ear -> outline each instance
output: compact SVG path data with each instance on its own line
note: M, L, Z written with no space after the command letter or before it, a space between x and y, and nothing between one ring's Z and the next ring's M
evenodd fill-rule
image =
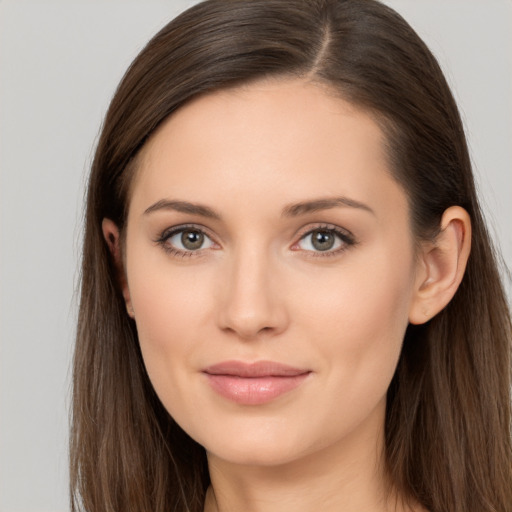
M428 321L443 309L448 304L455 294L462 280L470 252L471 240L471 223L469 215L466 210L458 206L454 206L447 209L443 214L439 233L434 241L425 244L419 257L418 269L414 292L409 313L409 321L413 324L422 324Z
M122 258L119 227L110 219L104 218L102 222L102 232L111 254L116 268L118 282L121 288L128 314L132 318L134 318L134 311L132 306L131 299Z

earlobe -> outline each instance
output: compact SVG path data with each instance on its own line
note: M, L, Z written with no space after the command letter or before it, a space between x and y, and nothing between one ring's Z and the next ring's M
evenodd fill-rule
M409 322L413 324L423 324L440 312L451 300L455 294L463 278L469 256L471 243L471 223L469 215L466 210L458 206L454 206L447 209L442 216L439 234L434 241L425 245L419 259L419 270L409 314Z
M110 219L104 218L102 222L102 229L103 235L112 256L117 272L117 277L125 302L128 314L132 319L135 316L131 301L131 299L122 258L119 227Z

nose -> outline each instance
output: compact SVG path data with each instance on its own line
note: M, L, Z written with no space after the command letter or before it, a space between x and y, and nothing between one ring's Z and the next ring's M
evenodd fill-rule
M250 340L280 334L287 328L289 320L285 297L286 290L283 289L276 263L272 264L271 258L256 250L247 250L236 255L229 263L229 268L225 274L222 285L222 299L219 305L219 327L224 331L234 333L241 339Z

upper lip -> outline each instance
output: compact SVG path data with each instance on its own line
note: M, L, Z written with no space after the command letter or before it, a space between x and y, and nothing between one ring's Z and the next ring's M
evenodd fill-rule
M308 373L311 371L306 369L293 367L289 365L271 361L246 362L245 361L226 361L209 366L203 370L204 373L212 375L221 375L251 378L276 376L274 377L292 377Z

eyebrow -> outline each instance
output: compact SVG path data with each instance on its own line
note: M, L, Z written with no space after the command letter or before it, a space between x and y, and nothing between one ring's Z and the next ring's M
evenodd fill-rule
M210 208L206 206L185 201L161 199L143 211L145 215L162 210L169 210L201 216L218 220L220 219L220 215Z
M345 197L336 197L321 198L289 205L283 209L282 215L291 217L298 216L313 212L340 207L347 207L361 209L375 215L375 212L367 205L358 201Z
M322 198L291 204L284 207L282 211L282 216L289 217L294 217L318 211L341 207L347 207L361 209L375 215L375 212L368 206L358 201L345 197L335 197L333 198ZM207 206L186 201L176 200L162 199L153 204L144 211L144 215L163 210L168 210L200 216L213 219L220 220L221 216L214 210Z

